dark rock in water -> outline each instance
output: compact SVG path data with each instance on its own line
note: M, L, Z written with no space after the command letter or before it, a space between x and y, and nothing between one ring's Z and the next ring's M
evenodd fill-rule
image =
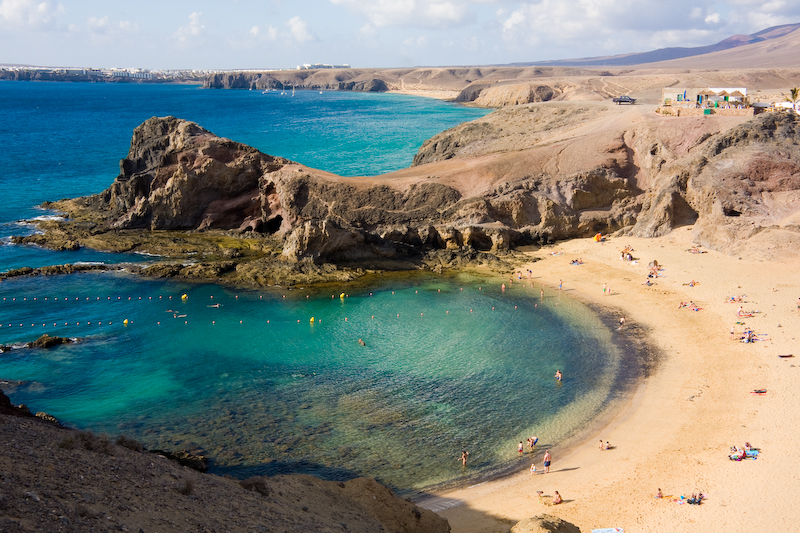
M73 343L72 339L44 334L39 338L35 341L30 342L26 345L30 348L49 348L63 344Z
M150 450L150 452L159 455L200 472L206 472L208 459L205 456L193 454L187 451L172 452L161 450Z

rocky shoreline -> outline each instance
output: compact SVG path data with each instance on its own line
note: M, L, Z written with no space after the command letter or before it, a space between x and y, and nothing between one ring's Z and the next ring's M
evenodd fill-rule
M516 263L514 250L521 247L615 232L640 237L660 236L681 225L691 225L697 244L733 254L743 246L758 246L768 258L785 254L800 237L797 225L791 222L799 184L800 152L795 142L800 122L794 113L769 113L755 117L690 117L677 122L606 104L534 104L502 110L439 134L423 145L410 168L382 176L347 179L262 153L248 146L216 136L194 123L172 117L149 119L135 129L128 156L120 162L120 174L104 193L49 203L42 206L65 214L68 218L36 222L41 233L13 238L14 244L32 244L62 251L83 247L112 252L143 252L165 258L153 264L124 266L142 276L216 282L251 287L351 281L381 270L423 270L439 272L473 266L508 272ZM2 278L124 268L117 265L67 265L21 269L2 274Z

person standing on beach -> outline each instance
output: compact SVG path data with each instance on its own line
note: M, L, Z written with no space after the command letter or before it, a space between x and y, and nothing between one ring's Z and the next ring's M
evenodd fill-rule
M619 328L620 330L624 327L625 323L625 318L624 316L619 319Z
M520 454L524 453L524 448L523 443L521 440L518 445L518 451Z
M550 450L546 450L543 459L544 463L544 473L549 473L550 466L551 462L551 455L549 451Z
M559 283L559 290L560 292L563 291L563 280L560 280Z
M603 295L604 297L607 293L607 285L605 282L603 285Z

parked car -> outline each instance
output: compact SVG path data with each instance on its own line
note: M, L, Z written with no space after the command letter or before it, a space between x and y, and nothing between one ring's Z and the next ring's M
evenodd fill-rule
M625 95L617 97L616 97L612 99L613 102L619 105L625 103L631 104L635 104L635 99L629 96Z

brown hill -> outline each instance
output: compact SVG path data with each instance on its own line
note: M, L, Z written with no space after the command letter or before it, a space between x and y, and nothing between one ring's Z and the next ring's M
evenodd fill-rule
M795 29L788 33L771 39L756 42L725 50L717 51L697 56L649 63L647 67L659 69L674 69L678 68L699 69L747 69L770 68L797 68L800 64L800 27L793 25Z
M650 65L666 62L677 62L683 64L693 64L693 59L699 59L699 64L687 68L714 68L702 57L722 51L729 51L731 56L737 54L736 48L758 43L768 45L774 44L778 47L784 45L779 41L785 36L800 29L800 24L788 24L769 28L750 35L734 35L714 44L695 47L675 47L665 48L639 53L631 53L612 56L595 57L535 62L540 66L576 66L600 68L610 68L623 66ZM756 68L760 66L797 66L796 62L785 64L780 61L776 63L756 63L739 65L744 68ZM519 66L529 66L534 63L520 63ZM727 66L717 65L722 68L737 68L734 66Z

